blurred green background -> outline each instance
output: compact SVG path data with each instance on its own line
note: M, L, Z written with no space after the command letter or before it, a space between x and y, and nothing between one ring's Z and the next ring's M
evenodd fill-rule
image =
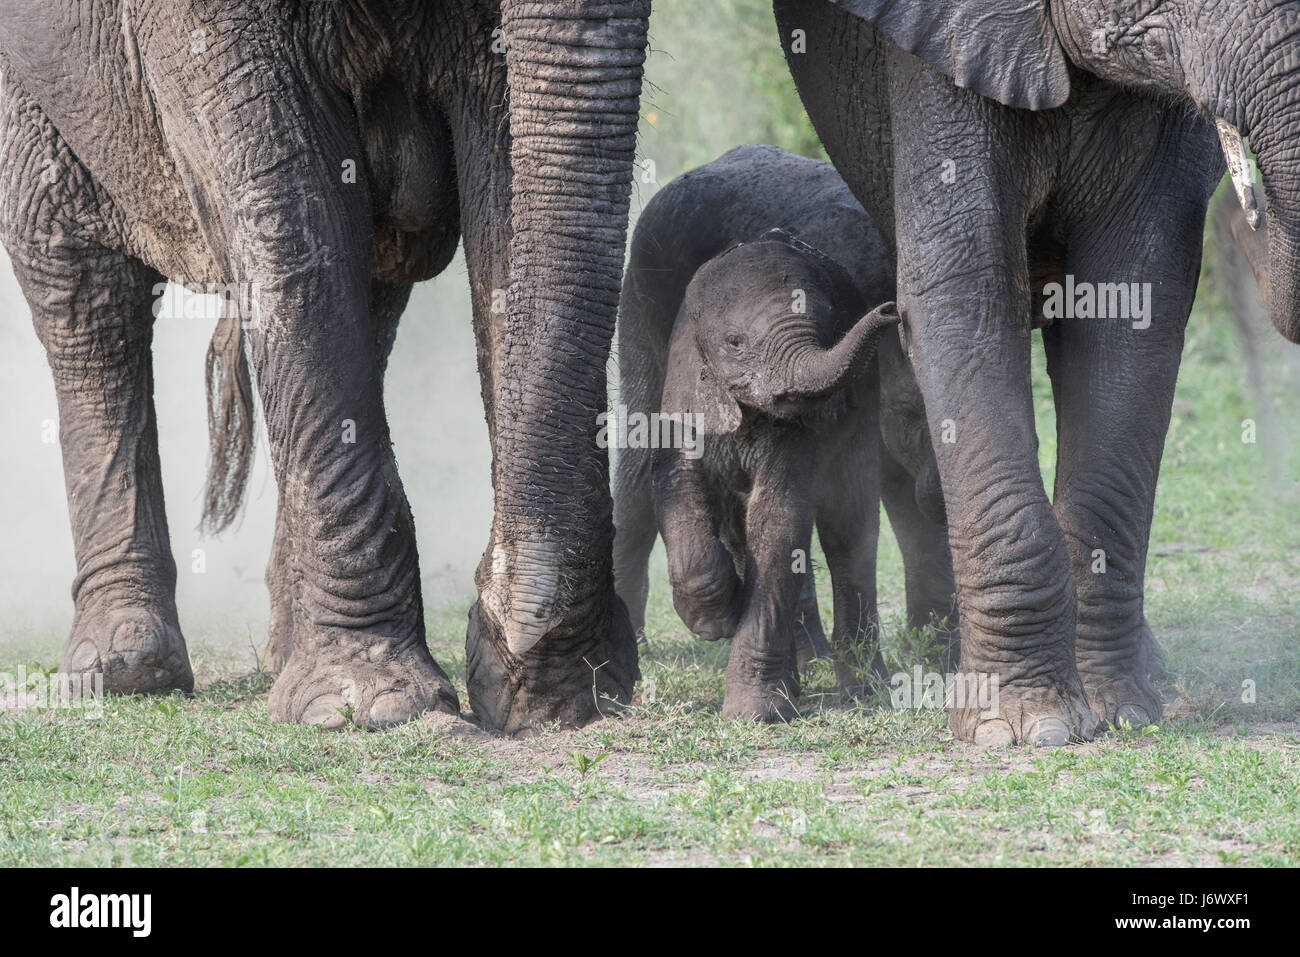
M650 48L642 105L640 155L655 162L659 185L741 143L770 143L800 154L822 159L827 158L797 96L779 41L769 0L655 0L650 31Z

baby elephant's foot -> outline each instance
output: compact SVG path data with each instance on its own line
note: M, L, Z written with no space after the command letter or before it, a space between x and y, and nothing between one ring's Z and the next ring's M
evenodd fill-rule
M143 606L125 606L103 613L78 613L62 658L60 670L63 674L79 677L93 688L96 675L103 675L103 692L112 694L163 693L177 690L188 693L192 691L194 681L185 642L173 613L168 614Z
M732 649L726 672L723 717L768 723L787 722L798 716L799 682L789 658L781 661L771 661L747 652L737 643Z
M436 663L421 639L400 641L377 636L334 636L332 640L320 640L297 645L272 689L269 702L270 717L276 722L295 722L318 725L327 730L339 730L351 724L368 729L380 729L407 722L431 709L459 715L459 702L448 677Z
M830 644L819 624L813 629L807 629L800 623L796 621L796 646L797 666L800 674L805 675L814 661L830 659L832 657Z
M1077 680L1072 675L1051 683L1031 684L1000 680L998 675L965 670L956 673L950 709L950 726L958 739L983 747L999 747L1017 744L1050 747L1064 746L1072 741L1091 739L1096 725Z
M834 660L834 668L838 684L844 694L854 701L865 701L881 690L889 686L889 679L876 638L852 642L837 638Z

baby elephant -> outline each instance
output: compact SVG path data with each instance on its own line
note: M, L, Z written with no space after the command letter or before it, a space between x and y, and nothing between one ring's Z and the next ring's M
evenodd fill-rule
M652 469L654 512L665 542L676 609L691 630L704 638L732 638L723 715L771 721L794 717L798 695L794 619L807 575L813 525L817 525L837 597L836 625L857 615L850 607L873 586L875 548L863 534L872 507L858 478L875 462L867 442L873 398L865 372L882 332L899 322L891 302L863 315L851 280L840 266L783 231L774 230L755 242L736 246L704 264L692 279L671 338L661 412L679 415L694 432L692 441L654 452Z
M954 586L942 497L921 396L893 325L892 307L869 308L893 298L894 274L882 238L832 166L769 146L743 146L675 180L655 196L636 225L622 298L618 336L620 412L630 419L665 413L689 414L686 442L621 442L614 479L616 585L638 630L644 630L650 552L660 531L666 543L676 609L692 631L706 638L733 638L724 713L772 721L795 714L796 668L829 650L820 622L808 549L814 523L833 577L835 670L845 691L860 696L872 671L881 673L875 563L882 498L902 554L906 573L907 622L913 629L939 622L947 656L955 650Z

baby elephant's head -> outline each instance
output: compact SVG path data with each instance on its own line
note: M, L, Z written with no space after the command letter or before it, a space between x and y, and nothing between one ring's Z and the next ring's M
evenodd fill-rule
M710 418L718 432L731 431L740 425L742 407L783 419L801 419L813 413L858 376L872 356L881 333L899 322L892 301L865 314L861 296L843 268L815 249L780 230L772 230L757 241L732 247L700 267L688 288L683 306L703 362L696 408Z

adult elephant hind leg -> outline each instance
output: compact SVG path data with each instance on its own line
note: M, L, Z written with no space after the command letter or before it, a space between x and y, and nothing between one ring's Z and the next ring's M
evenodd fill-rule
M293 648L269 695L268 712L275 721L382 727L406 721L430 709L459 713L453 688L426 648L413 519L397 469L383 408L373 332L369 326L372 217L367 181L343 182L338 171L343 158L363 155L351 117L352 104L332 86L287 82L282 63L257 52L277 48L276 21L259 19L244 29L245 44L213 46L202 59L186 55L183 36L160 35L159 44L177 44L166 59L177 67L157 80L155 94L160 112L169 117L168 132L195 209L221 211L202 220L215 260L227 279L248 285L258 317L246 333L293 558Z
M1045 493L1039 469L1030 377L1030 295L1024 236L1033 181L1020 167L1040 168L1030 118L1014 116L926 70L911 76L893 76L892 96L918 98L922 106L910 114L897 114L895 178L900 309L924 403L942 485L958 595L962 650L958 674L962 687L978 686L990 694L952 703L949 721L957 738L984 746L1017 743L1056 745L1091 736L1094 724L1074 661L1074 589L1067 545ZM932 145L957 143L953 130L961 128L960 182L945 187L946 150ZM1010 150L1023 150L1028 160L1012 169L999 160ZM972 197L998 197L998 203L972 202Z
M65 478L77 565L73 588L74 620L59 669L65 674L87 677L102 674L105 692L126 694L192 690L193 677L175 606L176 569L171 551L164 507L153 393L151 305L163 278L140 262L81 238L76 221L42 222L39 232L46 240L6 237L15 273L28 301L53 374L58 403ZM29 182L30 199L48 192L55 201L40 208L71 203L96 191L84 170L66 168L54 184ZM3 199L10 214L21 197L10 195ZM64 150L59 162L74 163ZM28 221L9 216L10 223Z
M294 510L282 494L271 564L268 571L274 629L278 615L283 631L272 634L272 660L282 663L283 671L273 691L273 715L336 728L351 720L366 727L382 727L404 721L427 709L459 713L459 704L449 679L426 648L417 562L401 567L404 583L413 590L414 628L410 634L387 639L376 635L361 666L348 642L332 642L303 625L304 607L295 607L308 580L303 577L299 550L302 546L293 529ZM410 285L370 284L370 315L374 346L374 359L380 381L380 422L384 423L383 447L392 455L382 403L382 379L396 334L397 325L410 293ZM395 530L407 527L414 536L413 519L403 498L398 515L391 522ZM387 481L396 481L395 469Z
M15 265L54 374L59 406L60 436L77 564L73 593L75 608L73 626L61 661L60 672L83 676L102 672L105 692L124 694L192 690L193 677L174 602L176 575L165 514L153 397L151 292L163 279L157 273L114 252L85 253L78 263L57 256L39 264Z
M1186 326L1199 274L1205 207L1181 185L1167 189L1159 182L1142 185L1131 202L1119 196L1097 219L1074 230L1067 267L1077 287L1089 282L1111 318L1065 318L1044 332L1058 413L1058 460L1055 506L1072 558L1077 597L1076 661L1094 715L1099 724L1141 726L1158 721L1163 708L1155 683L1163 674L1163 657L1144 615L1144 575L1160 464L1168 428Z

